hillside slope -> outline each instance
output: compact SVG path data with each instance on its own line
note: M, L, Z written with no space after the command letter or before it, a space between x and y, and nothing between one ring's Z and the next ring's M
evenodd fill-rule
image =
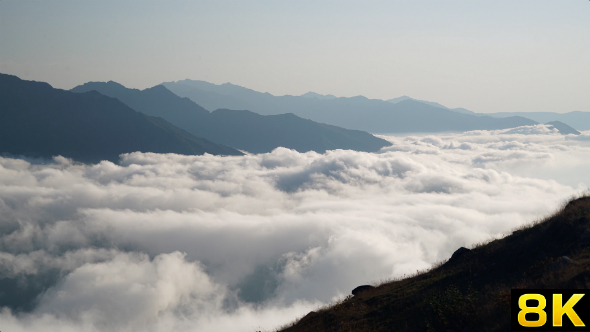
M72 89L73 92L85 92L95 90L103 94L117 98L136 110L143 113L161 117L175 125L197 136L253 153L262 153L269 152L280 146L296 150L300 152L315 151L323 154L326 150L341 149L350 149L359 151L374 152L391 143L365 132L340 128L303 119L292 114L287 114L264 116L249 111L221 109L210 113L189 99L179 97L161 85L144 90L130 89L112 81L110 82L90 82Z
M560 211L531 227L525 227L504 238L474 248L458 250L449 261L427 272L405 279L384 284L341 301L316 313L311 313L302 319L280 330L285 332L314 331L510 331L510 292L512 288L544 289L548 288L583 289L590 287L590 197L586 196L571 201Z
M150 117L135 111L120 101L95 92L79 94L52 88L48 83L21 80L15 76L0 74L0 153L49 158L56 155L60 155L84 162L98 162L102 160L118 161L120 153L139 152L174 153L190 155L207 153L225 155L242 155L239 151L192 135L159 118Z

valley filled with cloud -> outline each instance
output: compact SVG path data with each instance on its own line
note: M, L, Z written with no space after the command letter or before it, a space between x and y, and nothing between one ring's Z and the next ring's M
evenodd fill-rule
M539 125L506 130L403 136L379 136L394 144L376 153L341 150L301 153L281 147L265 154L226 157L209 155L189 156L172 154L134 153L122 155L120 163L80 164L59 156L50 161L0 158L0 267L4 289L12 288L18 296L8 296L13 303L2 303L2 331L240 331L271 330L347 294L358 285L411 274L448 259L455 249L510 234L513 229L553 213L567 198L584 192L590 183L590 131L578 136L562 135L550 127Z

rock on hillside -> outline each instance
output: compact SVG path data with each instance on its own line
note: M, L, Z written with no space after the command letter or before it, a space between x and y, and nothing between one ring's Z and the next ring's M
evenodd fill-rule
M590 197L586 196L572 200L560 211L540 222L517 230L507 237L477 246L471 250L460 250L454 258L426 272L401 280L383 284L346 299L335 306L318 310L316 314L304 320L294 322L280 331L286 332L353 331L510 331L510 296L512 288L548 289L586 289L590 287Z

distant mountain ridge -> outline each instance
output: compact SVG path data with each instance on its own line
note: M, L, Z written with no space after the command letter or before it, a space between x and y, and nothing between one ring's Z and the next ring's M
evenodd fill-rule
M207 153L221 155L243 155L240 151L192 135L160 118L151 117L135 111L117 99L105 96L95 91L84 93L76 93L53 88L48 83L22 80L13 75L0 74L0 153L49 158L56 155L60 155L84 162L98 162L102 160L118 161L120 154L138 151L144 152L173 153L192 155Z
M385 101L395 104L402 101L407 100L412 100L427 104L428 105L436 107L450 110L450 108L444 106L438 103L434 102L427 101L415 99L407 96L403 96L399 97L387 100Z
M159 116L176 125L181 124L185 121L198 121L211 113L188 98L181 98L176 95L163 86L159 85L143 90L131 89L113 81L107 82L88 82L73 88L70 91L78 93L92 91L96 91L106 96L117 98L135 110L150 116Z
M246 109L262 115L272 115L290 113L314 121L351 129L361 130L373 133L402 133L507 129L527 125L534 125L539 123L520 116L500 118L467 114L418 101L408 99L396 103L359 96L353 97L323 98L304 96L274 96L268 93L263 93L228 83L217 85L201 81L183 80L182 81L161 83L171 91L180 96L189 98L206 109Z
M431 106L440 108L457 112L459 113L475 115L486 115L484 114L479 114L463 108L456 108L452 109L445 106L439 103L435 102L426 101L412 98L408 96L403 96L399 97L387 100L386 101L396 104L397 103L406 100L412 100L430 105Z
M327 95L323 95L316 93L310 91L302 95L301 96L301 97L310 98L314 98L323 100L336 99L337 97L333 95L329 94Z
M578 130L590 130L590 112L573 111L567 113L545 112L507 112L487 113L488 116L499 118L503 118L513 116L523 116L542 123L545 123L553 121L559 121Z
M181 98L162 85L143 90L129 89L115 82L90 82L73 88L72 92L86 92L94 90L106 95L117 98L134 109L149 115L162 117L173 124L197 136L253 153L269 152L280 146L297 150L298 152L315 151L320 153L335 149L351 149L361 151L373 152L392 144L365 132L340 128L304 119L292 114L287 114L263 116L252 112L240 110L219 109L211 113L187 98ZM238 94L252 92L229 85L224 87L230 89ZM208 88L208 83L198 81L194 84Z
M566 113L546 112L505 112L483 113L478 113L462 108L456 108L452 109L438 103L415 99L407 96L400 97L387 100L388 102L397 103L404 100L412 100L424 103L433 106L461 113L482 116L487 116L499 118L503 118L515 116L518 116L526 118L542 123L557 121L559 122L580 130L590 130L590 112L586 112L574 111Z
M551 126L556 129L563 135L573 134L576 135L581 135L581 133L570 126L562 122L558 121L552 121L545 124Z

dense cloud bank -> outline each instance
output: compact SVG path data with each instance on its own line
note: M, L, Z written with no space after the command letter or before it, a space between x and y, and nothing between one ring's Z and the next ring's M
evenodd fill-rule
M0 325L6 331L253 331L259 327L271 329L348 292L359 284L411 273L448 258L455 249L507 233L513 228L539 218L555 210L565 199L588 188L590 155L590 136L562 136L542 125L507 131L486 131L430 136L384 137L394 144L377 154L337 150L325 154L301 153L281 148L267 154L230 157L137 153L123 155L119 166L107 161L92 165L77 164L60 157L45 165L18 159L0 157L0 287L14 287L16 294L28 294L23 298L4 296Z

